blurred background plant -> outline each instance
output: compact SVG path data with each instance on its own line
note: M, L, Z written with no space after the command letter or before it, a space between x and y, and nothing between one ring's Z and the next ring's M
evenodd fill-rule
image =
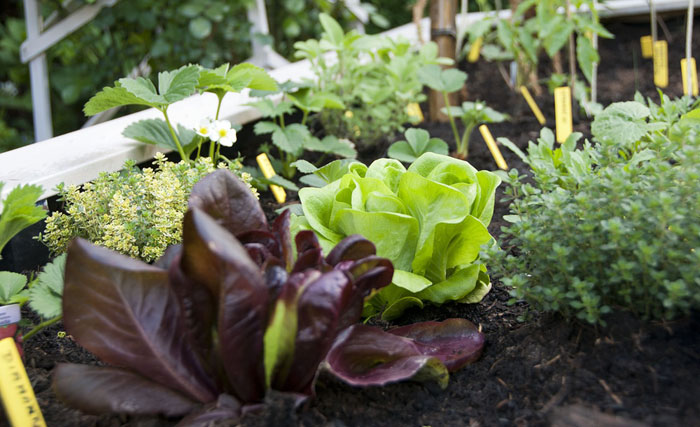
M226 62L239 63L250 57L250 26L245 8L254 0L229 1L223 0L130 0L119 2L112 7L104 8L95 19L48 50L47 59L49 65L54 134L58 135L78 129L83 125L82 105L98 90L130 72L143 62L152 70L174 69L190 62L209 67ZM28 66L20 61L20 46L26 37L22 0L7 0L0 3L0 152L33 142L31 103ZM320 36L322 29L317 16L323 12L333 15L345 29L358 20L341 0L271 0L266 2L271 34L262 40L273 45L276 50L287 57L292 58L294 41ZM369 33L410 21L410 6L402 2L373 0L361 4L369 13L370 22L365 27ZM53 14L60 18L81 6L95 0L41 0L41 15L46 19ZM134 112L125 108L124 113Z

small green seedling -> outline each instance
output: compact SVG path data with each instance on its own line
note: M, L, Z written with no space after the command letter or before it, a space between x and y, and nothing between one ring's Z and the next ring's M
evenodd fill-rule
M443 112L448 113L452 116L460 117L464 126L464 131L460 140L457 141L457 147L456 156L466 160L468 153L469 142L471 133L476 126L486 123L495 123L502 122L508 119L507 115L499 112L489 107L482 101L464 102L460 107L452 106L448 108L443 108Z
M449 148L447 143L441 139L437 138L431 138L428 132L422 129L412 128L405 131L405 136L406 140L398 141L392 144L388 150L388 156L406 163L412 163L424 153L431 152L444 155L448 154Z
M423 67L418 70L418 77L420 82L434 90L442 92L445 106L450 106L448 94L460 90L467 80L467 74L461 71L452 68L443 70L439 65L432 64ZM459 146L460 140L455 121L450 108L446 110L453 132L456 145Z

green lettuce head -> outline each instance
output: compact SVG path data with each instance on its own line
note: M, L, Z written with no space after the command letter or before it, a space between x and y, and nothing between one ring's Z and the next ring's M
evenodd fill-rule
M395 268L392 284L375 294L365 306L365 316L381 312L384 319L396 318L408 307L415 305L422 307L425 300L439 305L449 300L470 303L480 301L491 287L485 266L479 260L480 247L493 239L486 229L493 214L495 191L501 180L489 171L478 171L465 161L433 153L424 153L407 169L396 159L378 159L368 167L356 162L349 165L348 172L341 178L321 188L302 188L299 193L304 215L293 218L293 232L308 229L316 231L325 254L345 237L358 233L376 244L377 255L391 260Z

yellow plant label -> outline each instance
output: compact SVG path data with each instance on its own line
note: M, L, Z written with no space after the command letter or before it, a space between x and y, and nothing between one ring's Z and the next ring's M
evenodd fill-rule
M556 137L557 142L562 143L566 141L566 140L573 131L572 111L571 94L570 88L566 86L554 89L555 105Z
M664 88L668 86L668 49L667 42L662 40L663 41L658 41L654 44L653 57L654 79L654 84L660 88Z
M540 125L544 125L546 121L544 116L534 99L531 95L528 89L524 86L520 86L520 91L523 97L524 97L530 108L540 124Z
M653 56L652 36L648 35L640 38L641 49L641 53L643 58L652 58Z
M478 61L480 55L480 51L483 44L483 38L479 36L471 46L468 56L468 60L470 63L474 63Z
M270 178L276 175L274 169L265 153L261 153L255 158L265 178ZM278 203L284 203L286 200L286 193L284 189L276 185L271 184L270 189Z
M13 427L45 427L46 425L28 378L25 369L18 352L13 338L6 338L0 341L0 396L10 423Z
M695 59L691 56L690 60L692 91L692 96L698 96L698 81L696 67L696 63ZM687 61L684 57L681 61L681 66L683 86L683 93L686 94L688 93L688 88L687 81L688 83L687 72Z
M421 109L419 104L414 102L413 103L409 103L406 107L406 112L409 117L414 118L415 118L418 123L422 122L424 121L424 117Z
M508 166L504 159L498 146L491 133L486 125L482 125L478 128L487 145L498 167L503 170L508 170Z

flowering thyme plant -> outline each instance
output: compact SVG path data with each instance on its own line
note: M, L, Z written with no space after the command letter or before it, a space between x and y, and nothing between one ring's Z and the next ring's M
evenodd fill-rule
M167 246L181 242L182 219L187 208L187 199L194 184L206 175L216 170L210 158L203 157L190 164L182 161L178 163L167 162L163 153L157 153L155 161L156 167L139 170L133 162L127 162L123 172L103 173L95 180L82 186L82 190L75 186L59 187L65 212L54 212L46 219L46 230L40 238L54 254L65 252L70 241L76 237L82 237L92 242L148 262L156 260L163 254ZM249 182L251 177L242 171L240 161L234 161L227 165L221 162L218 168L227 168L240 176L244 182ZM250 191L256 194L256 190L250 187Z

